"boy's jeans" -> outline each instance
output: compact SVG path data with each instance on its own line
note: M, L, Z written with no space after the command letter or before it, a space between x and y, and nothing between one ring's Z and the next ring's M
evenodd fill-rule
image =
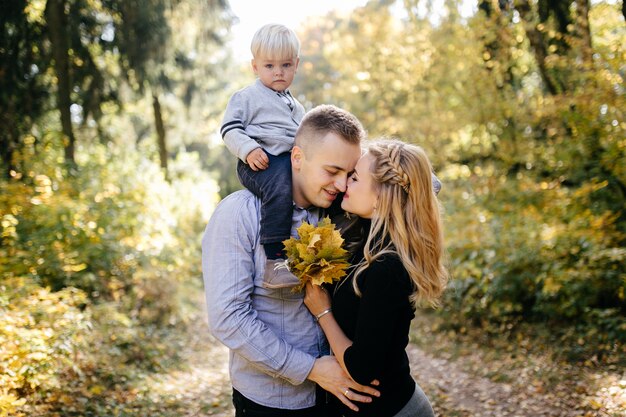
M239 160L237 167L238 178L245 187L261 199L260 240L261 244L282 242L290 237L293 207L292 186L290 153L288 152L275 156L265 152L269 159L269 166L266 170L254 171L246 164Z

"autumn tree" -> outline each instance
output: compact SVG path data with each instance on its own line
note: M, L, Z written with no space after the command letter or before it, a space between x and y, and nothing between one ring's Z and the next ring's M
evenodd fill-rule
M24 85L23 89L7 88L4 100L7 110L5 117L11 119L9 132L3 140L8 144L3 149L3 162L9 167L14 165L10 156L19 146L19 136L33 127L34 120L28 118L20 119L11 115L17 110L16 105L42 108L48 99L42 94L36 94L35 85L55 91L55 98L52 102L58 111L65 159L71 165L75 164L75 124L95 123L100 141L107 141L105 130L101 128L102 106L109 102L119 107L123 105L123 89L127 87L141 95L147 90L151 97L154 121L152 125L157 137L161 166L167 167L166 124L159 96L166 93L178 94L182 103L189 103L193 96L209 83L212 78L211 67L219 64L215 57L226 33L224 29L230 21L227 5L223 0L204 2L195 0L179 1L152 0L148 2L108 0L37 0L30 2L13 2L3 15L3 29L6 33L3 60L4 71L20 78L18 85ZM185 25L196 28L192 41L187 40L190 34ZM204 71L199 82L196 78L200 71ZM29 87L31 94L22 94ZM186 91L180 84L187 84ZM36 116L37 111L27 112Z
M46 83L44 76L47 65L48 57L45 50L40 47L44 38L44 22L34 5L24 1L11 1L3 5L0 15L0 25L2 32L0 36L0 122L4 128L0 130L0 153L3 166L3 176L10 178L16 175L19 169L19 152L22 147L23 135L28 132L35 120L46 110L50 103L47 98Z

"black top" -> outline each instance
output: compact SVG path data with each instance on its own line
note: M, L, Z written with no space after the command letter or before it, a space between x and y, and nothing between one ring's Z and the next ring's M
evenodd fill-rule
M357 296L352 287L352 273L335 288L332 302L333 314L338 324L345 334L354 343L345 351L344 358L347 369L355 381L363 385L369 385L375 378L381 382L376 388L382 393L379 398L374 397L371 403L355 403L361 411L354 413L332 395L331 408L340 415L365 417L370 416L382 417L393 416L402 409L415 391L415 383L410 374L409 361L405 350L409 340L409 327L415 311L409 299L414 289L408 273L396 255L384 255L362 272L357 279L362 296ZM362 257L353 260L355 265Z

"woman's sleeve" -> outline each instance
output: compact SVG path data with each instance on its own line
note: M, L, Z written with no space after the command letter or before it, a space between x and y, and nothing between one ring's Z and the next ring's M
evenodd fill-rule
M390 348L394 340L392 336L402 312L406 309L409 302L408 276L399 259L387 256L383 260L373 263L363 274L362 297L357 319L357 326L352 345L344 352L344 360L347 370L355 381L362 384L368 384L380 375Z

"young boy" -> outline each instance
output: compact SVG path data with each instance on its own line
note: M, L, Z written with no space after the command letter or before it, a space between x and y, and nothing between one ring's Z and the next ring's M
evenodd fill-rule
M273 269L285 257L282 241L290 237L293 200L292 196L290 154L297 129L305 113L303 106L294 98L288 90L295 76L299 62L300 43L295 33L283 25L269 24L260 28L254 35L251 43L252 67L258 78L255 83L233 94L227 106L220 132L228 150L239 158L237 172L240 182L261 199L260 242L263 246L268 262L265 269Z

